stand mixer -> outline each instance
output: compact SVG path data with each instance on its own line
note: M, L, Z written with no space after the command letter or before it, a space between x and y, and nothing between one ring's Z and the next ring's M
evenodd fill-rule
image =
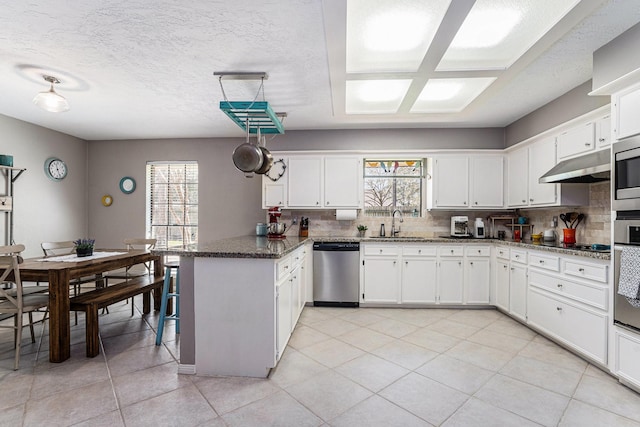
M273 207L268 210L269 217L268 232L268 239L285 239L286 237L284 234L286 230L286 224L278 222L282 214L280 207Z

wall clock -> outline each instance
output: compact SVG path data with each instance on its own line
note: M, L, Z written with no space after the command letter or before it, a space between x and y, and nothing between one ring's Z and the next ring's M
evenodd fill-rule
M65 162L58 158L54 157L51 157L45 160L44 167L44 171L46 176L50 179L54 181L60 181L67 176L68 170Z
M113 200L112 196L107 194L102 197L102 205L106 207L111 206Z
M275 182L279 180L284 174L287 167L284 159L279 159L274 161L272 166L269 171L267 171L264 175L272 181Z
M136 187L136 183L134 179L131 177L123 177L120 181L119 186L121 191L126 194L129 194L135 191Z

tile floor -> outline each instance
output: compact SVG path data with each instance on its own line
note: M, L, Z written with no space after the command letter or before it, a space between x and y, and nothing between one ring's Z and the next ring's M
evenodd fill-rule
M82 315L78 326L72 328L72 358L61 364L49 364L46 333L39 345L24 345L19 372L12 371L12 332L0 332L0 426L84 425L89 426L321 426L640 426L640 396L598 369L495 310L446 310L305 308L279 366L268 379L236 378L207 378L177 375L178 346L170 324L166 328L164 346L154 346L156 317L142 318L138 310L132 319L128 304L112 305L110 314L101 317L102 354L94 359L85 359Z

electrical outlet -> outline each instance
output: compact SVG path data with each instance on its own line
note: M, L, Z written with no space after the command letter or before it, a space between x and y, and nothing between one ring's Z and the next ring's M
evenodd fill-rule
M558 225L558 218L557 216L553 216L552 221L552 223L553 227L557 227Z
M292 225L296 225L298 220L297 217L293 217L292 220Z

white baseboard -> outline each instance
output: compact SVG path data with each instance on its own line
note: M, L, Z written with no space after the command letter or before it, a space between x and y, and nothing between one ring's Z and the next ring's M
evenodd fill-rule
M196 366L193 364L179 364L178 367L178 374L193 375L197 374L196 373Z

